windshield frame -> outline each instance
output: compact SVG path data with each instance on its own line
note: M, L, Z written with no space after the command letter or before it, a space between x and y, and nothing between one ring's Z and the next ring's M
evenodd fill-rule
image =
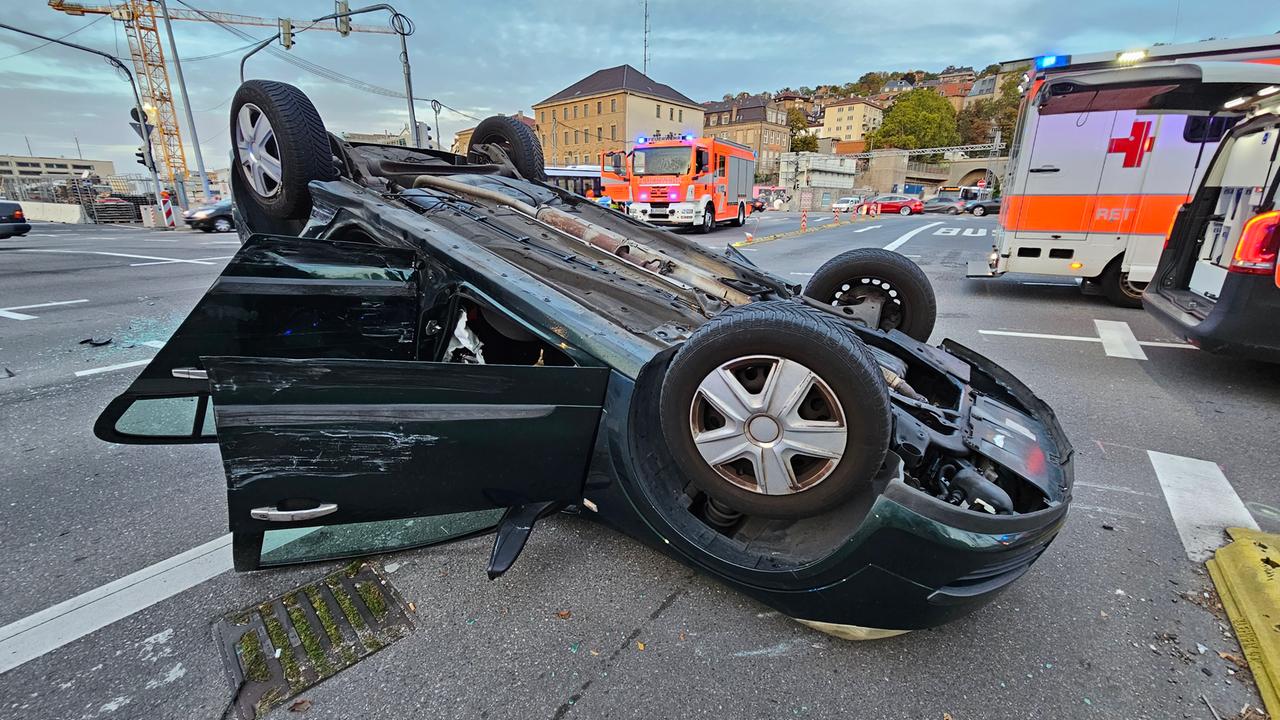
M632 165L633 174L640 176L669 175L687 175L691 173L693 168L694 148L689 145L678 145L674 146L651 146L637 147L633 150ZM685 160L684 169L677 172L664 171L660 172L649 171L641 168L641 164L647 166L650 162L649 153L654 153L656 158L661 161L676 157L682 150L685 154Z

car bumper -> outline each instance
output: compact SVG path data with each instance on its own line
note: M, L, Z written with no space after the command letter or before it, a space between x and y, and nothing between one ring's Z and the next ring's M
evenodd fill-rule
M31 225L27 223L5 223L0 225L0 237L9 237L24 234L31 230Z
M1150 286L1143 296L1144 308L1179 337L1208 352L1280 363L1280 325L1273 320L1280 314L1280 292L1273 275L1227 273L1219 299L1212 303L1188 291L1169 291ZM1207 311L1196 315L1187 310L1192 300L1202 307L1208 306Z
M649 203L632 203L627 210L633 219L658 225L696 225L701 223L703 210L694 203L679 202L670 204L666 206L656 206Z

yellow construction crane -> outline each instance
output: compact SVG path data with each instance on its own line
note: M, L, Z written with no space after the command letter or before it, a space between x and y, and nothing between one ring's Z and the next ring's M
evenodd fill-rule
M75 16L92 15L107 15L124 24L144 106L154 127L151 139L153 149L152 155L163 163L162 176L167 177L172 188L189 177L182 137L178 122L157 21L161 14L156 0L126 0L110 5L87 5L59 0L49 0L48 4L54 10ZM173 20L197 21L250 26L277 27L288 19L260 17L229 13L170 8L168 16ZM344 25L341 29L334 25L317 25L310 29L332 31L395 34L390 26Z

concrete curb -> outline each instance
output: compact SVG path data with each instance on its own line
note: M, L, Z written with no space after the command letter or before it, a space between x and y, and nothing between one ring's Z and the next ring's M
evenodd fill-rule
M1266 709L1271 717L1280 717L1280 626L1276 622L1280 615L1280 535L1240 528L1229 528L1227 532L1234 541L1215 552L1215 557L1207 561L1207 567L1231 622Z
M829 224L823 224L803 231L797 230L757 237L753 237L749 240L738 241L729 244L734 247L743 247L751 245L756 245L781 239L795 237L822 231L831 228L857 224L878 218L868 217L864 219L858 219L834 222Z

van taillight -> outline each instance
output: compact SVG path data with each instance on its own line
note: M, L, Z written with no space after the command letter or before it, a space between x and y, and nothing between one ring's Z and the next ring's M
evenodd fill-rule
M1254 274L1268 274L1276 269L1277 253L1280 248L1280 211L1272 211L1252 217L1244 226L1229 268L1231 272Z

